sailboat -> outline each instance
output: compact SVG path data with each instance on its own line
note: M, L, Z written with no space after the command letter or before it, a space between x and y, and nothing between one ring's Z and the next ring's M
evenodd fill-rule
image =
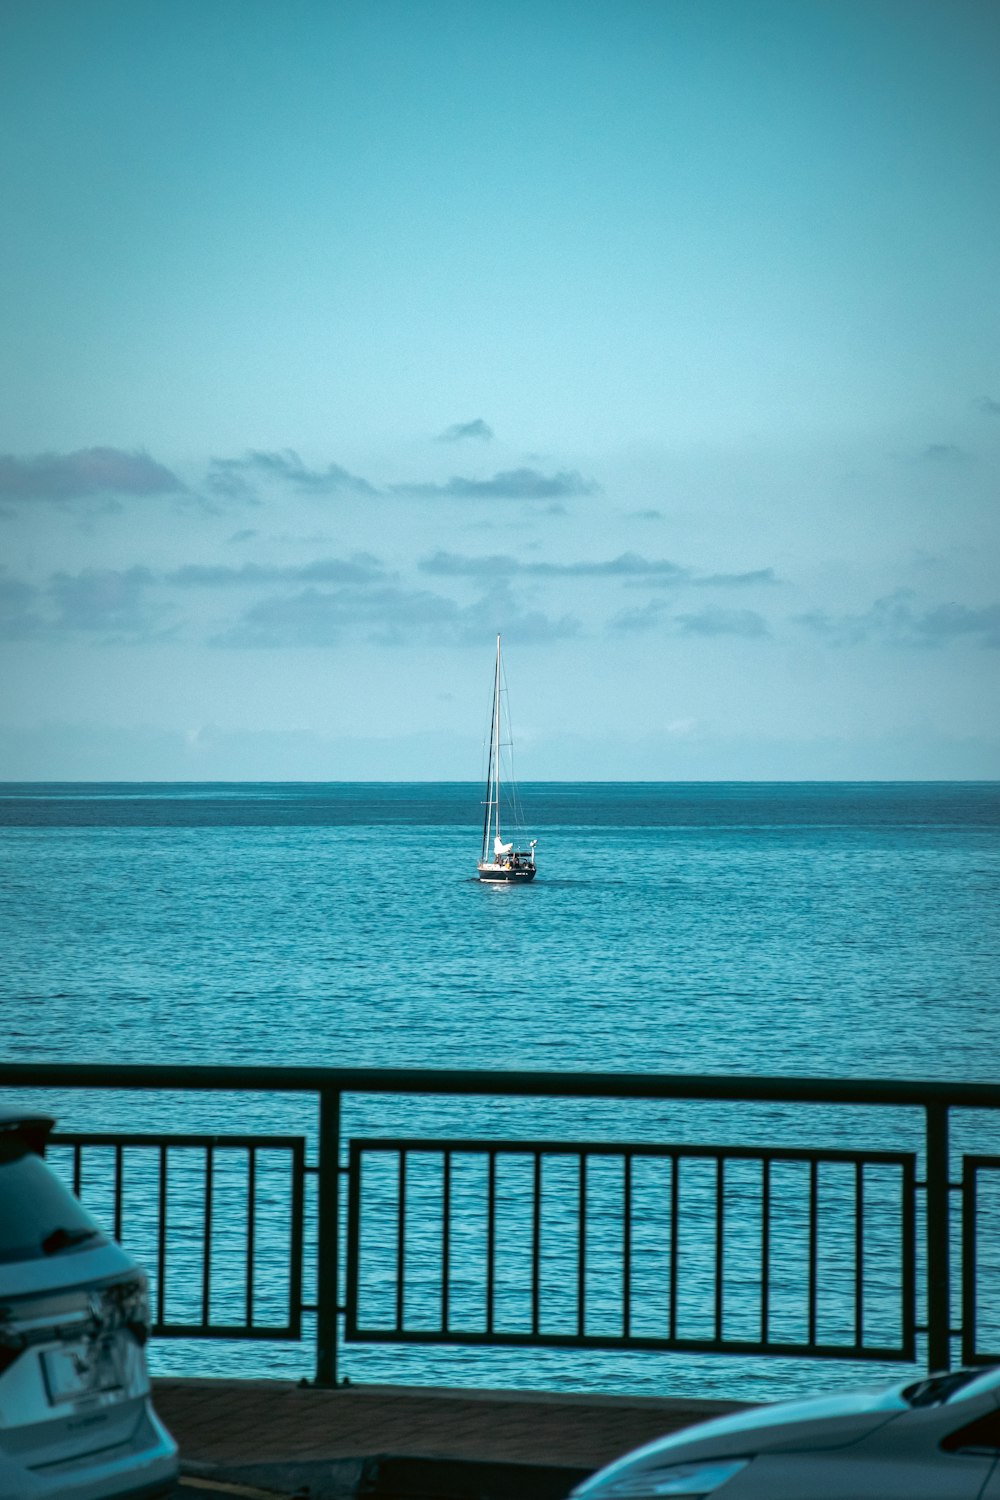
M537 840L532 839L527 850L515 849L513 841L504 842L500 825L501 775L501 686L503 679L501 652L501 636L497 637L489 758L484 802L485 810L481 858L477 864L479 881L506 883L525 883L534 879L536 873L535 850ZM509 796L514 802L512 777Z

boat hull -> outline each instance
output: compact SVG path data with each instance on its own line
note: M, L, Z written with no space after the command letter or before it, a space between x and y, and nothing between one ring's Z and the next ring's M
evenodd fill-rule
M478 877L480 881L495 883L519 884L531 882L535 877L536 871L535 865L529 865L522 867L510 867L489 865L480 863L478 867Z

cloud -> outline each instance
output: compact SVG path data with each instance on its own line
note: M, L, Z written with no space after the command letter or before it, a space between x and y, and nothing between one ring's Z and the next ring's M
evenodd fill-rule
M500 472L484 479L456 475L443 482L406 481L381 489L333 462L324 468L308 468L293 449L278 451L253 450L240 458L212 458L206 482L208 488L217 498L255 503L259 501L261 486L277 484L315 495L341 494L365 497L398 496L422 499L508 499L549 502L551 510L561 512L560 501L571 497L599 493L599 487L573 470L560 470L549 475L528 466ZM450 429L440 440L457 441L465 437L489 438L492 434L486 424L479 420Z
M935 442L927 445L921 451L919 456L922 460L932 463L963 461L967 460L970 455L956 444Z
M695 578L693 581L700 586L738 587L760 585L774 585L780 582L772 567L737 573L718 573Z
M0 636L6 639L55 638L78 632L95 637L103 632L107 637L132 639L161 634L171 606L149 600L149 591L158 580L146 567L135 567L125 570L90 568L77 573L57 572L42 587L19 580L0 570Z
M769 628L763 617L754 611L717 608L707 608L698 612L675 615L670 614L666 600L655 598L649 600L644 607L622 611L609 622L609 629L615 633L638 633L656 629L665 629L674 634L698 636L714 636L733 635L748 638L759 638L771 635Z
M609 560L560 563L550 562L524 562L506 554L471 557L440 550L417 564L422 571L440 576L493 577L509 577L513 576L565 578L622 578L630 588L644 586L667 587L689 583L701 586L735 587L776 584L779 580L771 567L739 573L720 573L698 576L692 569L667 559L650 559L633 552L625 552Z
M349 560L328 558L301 565L266 565L246 563L239 567L191 564L183 566L166 575L166 581L186 587L218 588L267 586L284 583L325 583L367 585L387 577L379 560L370 554L359 553Z
M500 627L508 639L531 644L578 634L579 622L569 615L555 620L538 611L522 611L503 588L470 606L459 606L455 601L428 591L388 586L361 591L344 588L327 591L310 588L289 596L262 601L249 608L235 626L213 638L213 645L235 648L270 649L335 646L348 636L359 636L379 645L429 644L479 645Z
M627 513L627 519L633 519L645 521L659 521L664 519L663 512L654 508L635 510Z
M928 609L917 621L917 633L929 643L942 642L960 636L982 636L982 644L994 648L1000 647L1000 605L973 608L955 603L947 603Z
M444 483L409 483L392 485L392 493L420 498L485 499L554 500L597 493L599 488L575 471L562 470L548 476L533 468L524 467L513 470L499 472L489 479L475 479L456 475Z
M974 404L976 408L986 414L996 416L1000 416L1000 402L988 396L982 396L976 400Z
M496 554L488 556L471 557L439 551L430 557L421 560L418 565L423 572L446 576L495 577L516 575L538 577L586 577L661 578L674 582L686 581L690 575L688 570L668 560L650 560L633 553L624 553L610 560L593 562L581 561L566 563L538 562L522 562L509 555Z
M240 459L212 459L207 482L213 493L223 498L256 500L258 492L252 480L280 482L310 493L327 495L337 493L372 496L379 493L368 481L333 463L322 469L308 469L294 450L277 451L252 451Z
M102 494L145 496L184 492L185 487L172 472L143 453L129 453L110 447L95 447L62 455L48 454L28 458L0 455L0 498L15 500L49 500L62 501Z
M467 439L490 440L494 437L493 431L483 419L478 418L467 422L455 424L439 435L438 441L445 442L455 442Z
M667 605L663 599L651 599L642 608L635 608L620 612L609 623L609 630L615 633L631 634L644 632L662 626Z
M940 647L959 638L974 640L977 636L980 645L1000 649L1000 605L973 607L953 602L924 607L918 606L913 590L902 589L879 599L866 611L860 614L834 616L818 610L797 616L795 621L834 646L842 647L873 642L902 647Z
M49 580L48 591L58 613L53 625L54 630L92 632L106 632L133 637L160 634L170 607L151 603L148 598L148 590L157 580L148 568L136 566L126 570L88 568L76 574L58 572Z
M682 634L708 636L732 635L748 638L760 638L770 635L769 627L763 617L755 611L709 608L694 614L683 614L676 617L677 624Z
M44 620L36 612L34 607L39 597L39 590L34 586L10 576L6 569L0 568L0 638L8 640L26 639L39 634L44 628Z

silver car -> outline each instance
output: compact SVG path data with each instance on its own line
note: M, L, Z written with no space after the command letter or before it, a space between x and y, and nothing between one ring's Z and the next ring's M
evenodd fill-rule
M961 1370L893 1386L748 1410L696 1426L651 1443L592 1476L573 1492L575 1500L742 1500L1000 1500L1000 1367Z
M152 1410L144 1349L150 1324L146 1279L129 1255L109 1239L42 1159L53 1120L48 1116L0 1111L0 1495L5 1500L141 1500L168 1492L178 1475L177 1447Z

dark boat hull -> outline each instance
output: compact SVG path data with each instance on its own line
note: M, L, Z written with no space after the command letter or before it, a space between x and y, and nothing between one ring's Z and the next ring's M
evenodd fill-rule
M536 868L532 865L521 868L492 869L479 866L478 877L480 881L495 883L511 883L515 884L528 883L535 878Z

